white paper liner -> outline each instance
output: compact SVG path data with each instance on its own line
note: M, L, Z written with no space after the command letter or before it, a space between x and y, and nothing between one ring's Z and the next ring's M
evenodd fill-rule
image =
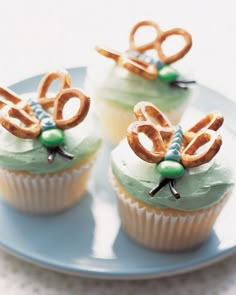
M132 239L145 246L156 250L167 251L179 251L189 249L195 247L205 240L206 240L210 233L216 219L229 197L228 193L216 204L209 208L185 214L176 215L176 210L171 214L167 215L163 209L159 212L147 210L145 207L140 207L139 203L129 197L125 196L113 182L114 188L118 198L118 202L121 219L124 230Z
M34 214L51 214L65 210L71 206L80 199L81 199L86 188L86 185L90 172L94 160L90 160L78 169L72 169L63 173L59 173L40 175L29 175L11 172L6 169L0 169L0 192L1 198L14 207L27 213Z
M130 124L136 120L135 115L134 117L133 111L129 111L118 106L115 106L104 100L100 99L96 99L96 106L97 114L100 120L104 135L108 139L111 144L116 144L127 135L127 129ZM164 112L167 116L173 125L178 124L188 103L187 99L186 102L182 104L178 107L170 111Z

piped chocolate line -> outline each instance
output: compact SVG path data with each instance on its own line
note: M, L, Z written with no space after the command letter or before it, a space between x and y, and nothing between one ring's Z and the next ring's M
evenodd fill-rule
M72 160L74 157L75 156L71 154L66 151L61 147L56 147L54 148L49 148L47 149L49 154L48 157L48 162L51 163L53 162L55 157L56 153L60 154L61 156L67 159Z
M175 180L174 179L170 179L169 183L169 187L171 192L176 199L180 199L180 195L177 191L175 187Z
M186 81L188 80L184 81L186 80L174 80L176 81L172 81L168 84L172 87L180 88L181 89L186 90L189 88L185 85L191 84L195 84L197 82L193 80Z
M175 198L176 199L180 199L180 195L177 191L175 187L175 181L174 179L164 178L159 184L149 191L149 195L152 197L157 193L167 184L169 184L169 187L172 194Z
M49 152L48 158L48 162L51 163L53 162L56 154L56 150L54 149L49 149L48 147L48 154Z
M158 192L167 184L168 184L170 180L167 178L166 178L162 180L159 184L149 191L149 195L152 197Z
M75 156L71 154L66 151L61 147L57 147L56 150L59 154L65 158L70 159L68 160L72 160L74 157Z

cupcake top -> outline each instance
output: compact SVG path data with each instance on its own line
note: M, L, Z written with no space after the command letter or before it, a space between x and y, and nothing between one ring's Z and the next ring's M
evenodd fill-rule
M188 84L195 81L186 81L170 64L181 58L188 52L192 45L192 39L190 34L186 31L180 28L176 28L163 32L157 23L150 21L141 21L134 26L130 32L129 49L122 53L103 47L96 47L97 51L101 54L114 61L106 63L104 59L88 67L86 83L88 89L94 92L96 96L109 100L126 108L132 108L135 103L145 98L154 103L158 103L159 107L163 110L167 110L179 104L189 96ZM162 43L168 38L174 35L178 35L183 37L185 43L182 49L176 53L170 56L166 56L162 49ZM145 26L150 26L157 32L154 40L148 43L141 45L136 45L135 36L139 29ZM154 55L150 55L150 50L154 51Z
M108 101L113 104L118 105L125 109L132 111L135 104L144 99L148 100L154 104L158 104L159 108L163 111L167 111L175 108L182 104L190 94L191 90L190 88L184 90L179 88L173 87L157 78L153 80L146 79L130 72L109 60L105 60L99 57L92 65L87 68L87 72L85 86L89 91L91 95Z
M25 171L36 174L41 174L57 172L63 170L83 161L94 153L100 145L101 140L99 131L94 127L97 123L95 118L91 112L87 117L91 100L80 89L70 88L70 75L66 72L54 72L45 75L41 82L38 93L29 93L25 94L20 97L6 89L0 88L1 101L0 99L1 120L0 135L1 140L0 155L0 166L5 168L14 170ZM52 82L57 79L61 80L60 88L57 94L52 94L48 95L48 90Z
M125 138L112 152L112 171L117 180L131 196L151 206L158 208L170 208L187 211L196 210L209 207L215 203L227 192L233 187L234 179L233 172L221 155L214 158L221 146L222 140L220 136L216 134L216 130L220 127L223 122L223 117L218 113L210 113L185 132L179 127L173 128L166 118L163 116L159 110L149 103L142 103L135 107L135 111L138 121L131 124L128 130L128 142ZM147 136L142 138L139 133L143 133ZM151 149L151 141L153 144L153 149ZM154 124L154 121L160 125Z

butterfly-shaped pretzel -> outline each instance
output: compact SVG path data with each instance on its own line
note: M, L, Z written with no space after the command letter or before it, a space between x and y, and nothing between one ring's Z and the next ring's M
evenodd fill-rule
M176 81L179 75L177 71L172 68L167 66L168 65L182 58L190 49L192 45L192 39L190 34L182 28L174 28L167 31L162 31L159 25L152 21L145 20L137 23L131 30L129 38L129 50L122 53L103 47L96 46L96 49L99 53L109 58L113 59L116 63L125 68L133 73L148 79L154 79L158 76L162 80L170 83L171 86L175 86L183 88L187 88L181 84L192 83L195 81ZM175 35L183 37L185 44L178 52L170 56L166 56L162 48L163 42L168 38ZM135 41L135 37L139 29L145 26L152 27L156 33L154 40L145 44L137 45ZM159 59L152 57L145 52L151 49L155 51Z
M56 72L51 72L45 75L41 81L39 86L37 98L32 98L27 101L23 100L13 92L7 89L0 87L0 124L12 134L20 138L31 139L39 137L39 139L44 146L49 150L48 162L52 162L56 154L59 153L60 155L69 159L73 159L73 155L70 154L63 149L65 142L64 130L74 127L84 120L89 110L90 104L90 98L83 93L80 89L75 88L71 88L71 81L69 73L66 71L60 71ZM74 97L80 99L80 105L76 113L69 118L63 118L63 110L67 102ZM60 87L58 93L52 97L47 96L48 90L54 80L60 80ZM48 108L53 108L53 112L51 116Z
M149 102L139 102L134 108L135 115L138 121L132 123L128 128L128 133L127 138L130 146L138 157L147 162L157 164L157 168L159 172L164 178L160 184L148 193L152 196L158 192L165 184L169 183L170 189L175 197L179 199L180 195L175 189L175 179L183 175L185 168L191 168L199 166L208 162L214 157L221 147L222 139L216 132L223 123L224 119L222 115L218 112L211 112L204 117L193 126L184 132L180 126L173 127L167 118L163 115L159 109ZM153 145L152 149L149 149L143 145L139 135L141 133L145 134L151 141Z

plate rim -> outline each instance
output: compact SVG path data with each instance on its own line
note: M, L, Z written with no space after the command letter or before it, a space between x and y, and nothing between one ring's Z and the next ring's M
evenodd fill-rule
M212 265L225 259L233 255L236 251L236 246L226 250L219 252L222 254L215 255L210 259L203 259L200 263L191 265L191 264L187 265L184 267L171 270L160 271L154 272L152 271L140 273L133 273L133 274L122 272L123 273L116 272L112 273L107 271L96 271L79 269L70 268L66 266L60 265L62 266L56 265L47 261L40 260L31 256L24 254L19 251L14 250L0 242L0 249L9 254L33 265L35 265L45 269L54 271L58 273L62 273L85 278L98 279L121 280L132 280L143 279L141 280L160 278L173 276L195 271Z

